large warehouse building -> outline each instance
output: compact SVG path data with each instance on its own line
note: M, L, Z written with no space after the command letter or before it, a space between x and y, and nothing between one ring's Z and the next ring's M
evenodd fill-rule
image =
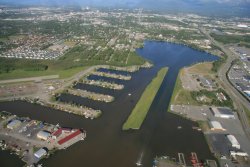
M37 133L37 137L42 140L47 140L51 134L49 132L45 131L40 131Z
M220 123L221 122L215 121L210 121L210 129L216 131L214 130L224 131L227 129L224 129Z
M234 137L236 136L231 135L227 135L227 137L230 142L233 148L234 147L238 149L240 149L240 145L236 138Z
M212 107L211 110L214 116L216 117L228 119L235 119L235 116L231 109L227 108L220 108Z
M8 125L7 123L7 128L12 130L20 126L21 125L21 121L19 120L12 120Z
M47 151L45 149L41 148L39 150L34 153L34 156L39 159L47 154Z

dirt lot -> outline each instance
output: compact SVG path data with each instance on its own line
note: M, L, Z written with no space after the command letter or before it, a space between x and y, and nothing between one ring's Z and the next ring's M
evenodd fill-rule
M212 79L216 77L214 77L215 74L211 71L212 67L212 63L211 62L208 62L204 63L200 63L190 67L182 69L180 74L180 78L182 83L183 88L190 91L197 91L201 89L202 89L199 82L196 80L199 75L202 76Z
M37 84L33 83L19 83L15 84L6 84L0 85L0 97L18 96L26 95L31 94L33 94L37 92L38 88Z

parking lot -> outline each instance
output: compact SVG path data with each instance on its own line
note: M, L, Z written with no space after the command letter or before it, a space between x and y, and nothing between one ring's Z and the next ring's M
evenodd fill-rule
M216 121L220 122L220 123L225 130L226 131L219 131L209 130L203 133L205 134L207 138L212 152L219 156L226 156L227 160L230 160L230 151L237 151L246 152L249 156L250 154L250 149L249 140L245 134L240 121L236 112L234 115L235 119L231 119L215 117L211 111L209 106L199 106L177 105L172 105L171 107L171 111L178 114L193 120L198 121ZM240 150L236 150L232 147L230 142L229 141L225 136L229 134L234 135L240 144Z

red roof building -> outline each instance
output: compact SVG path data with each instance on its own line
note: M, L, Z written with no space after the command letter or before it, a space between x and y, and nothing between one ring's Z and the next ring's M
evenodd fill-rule
M59 129L52 134L52 136L56 138L60 136L62 133L62 129L61 128Z
M72 130L73 129L67 128L61 128L62 132L65 133L70 133Z
M58 141L58 144L61 145L75 137L82 133L79 129L78 130L69 135L62 139Z

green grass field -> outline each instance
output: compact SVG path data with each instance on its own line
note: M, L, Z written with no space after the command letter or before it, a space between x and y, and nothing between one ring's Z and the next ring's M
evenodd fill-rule
M88 68L88 66L84 66L82 67L76 67L71 69L61 70L54 70L36 71L31 71L19 70L15 70L9 73L2 73L0 76L0 80L9 79L25 78L32 77L42 76L51 75L59 75L60 78L67 78L73 76L75 74Z
M127 120L124 124L122 128L123 130L134 129L139 129L144 120L155 97L159 89L168 70L168 68L164 67L166 68L162 68L157 74L157 75L146 88L135 107Z

